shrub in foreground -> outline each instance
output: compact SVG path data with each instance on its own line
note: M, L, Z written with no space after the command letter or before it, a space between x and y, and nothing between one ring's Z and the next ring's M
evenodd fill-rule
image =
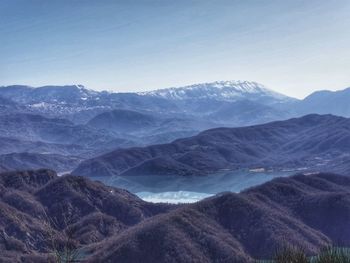
M303 249L299 248L294 248L286 247L281 249L277 252L272 260L256 261L262 263L350 263L350 249L346 248L329 247L329 248L322 249L318 255L312 257L308 257Z

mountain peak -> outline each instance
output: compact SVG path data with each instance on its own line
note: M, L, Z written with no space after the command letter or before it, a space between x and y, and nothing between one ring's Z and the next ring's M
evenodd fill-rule
M199 84L192 85L192 86L209 85L210 85L216 88L230 88L244 92L254 93L262 89L268 89L263 86L263 85L256 82L250 81L233 80L230 80L226 81L217 81L209 83Z
M182 87L174 87L170 88L144 92L140 92L139 95L144 95L157 97L161 97L169 99L177 100L194 99L213 99L229 101L243 99L249 99L256 100L262 97L269 97L279 101L282 100L287 100L292 99L282 94L273 91L267 88L263 85L256 82L248 81L234 80L229 81L219 81L207 83L203 83L190 85Z

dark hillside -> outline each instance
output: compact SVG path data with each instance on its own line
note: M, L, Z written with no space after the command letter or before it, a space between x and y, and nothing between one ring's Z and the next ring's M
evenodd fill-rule
M143 201L127 191L106 186L100 183L91 181L81 177L69 176L58 177L54 172L47 170L38 170L34 171L0 173L0 262L19 262L36 254L41 256L53 250L52 244L53 238L58 244L68 230L73 231L73 236L80 246L96 242L114 234L117 234L151 216L169 210L170 206L150 204Z
M320 174L311 176L299 175L288 178L280 178L238 194L223 194L153 218L145 221L123 233L106 240L95 246L95 255L91 257L90 262L157 262L205 262L249 262L254 258L271 258L276 249L283 245L296 246L305 248L308 254L317 253L320 248L332 244L350 245L350 178L331 174Z
M312 171L330 171L342 173L349 171L350 151L350 119L329 115L308 115L303 117L253 126L237 128L218 128L205 131L195 136L176 140L172 143L125 149L119 149L101 156L83 161L73 173L77 175L90 176L138 175L202 175L217 172L223 169L260 168L279 170L288 169L294 170L301 169Z

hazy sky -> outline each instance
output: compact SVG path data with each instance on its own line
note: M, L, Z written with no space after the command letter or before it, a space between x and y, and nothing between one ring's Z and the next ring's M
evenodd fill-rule
M322 89L342 89L350 86L350 0L244 0L240 1L210 0L193 1L189 0L119 0L108 1L98 0L0 0L0 85L21 84L36 86L51 84L81 84L97 90L134 91L145 90L220 80L250 80L262 83L274 90L296 97L303 97L315 90Z

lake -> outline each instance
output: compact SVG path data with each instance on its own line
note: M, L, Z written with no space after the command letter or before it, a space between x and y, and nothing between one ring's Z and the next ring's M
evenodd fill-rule
M190 203L195 202L207 197L223 192L239 192L250 187L258 185L277 177L282 177L292 175L295 171L253 172L246 170L237 170L235 171L228 171L202 176L124 176L102 177L94 177L90 179L102 181L105 184L125 189L135 194L146 201L153 202L184 203Z

